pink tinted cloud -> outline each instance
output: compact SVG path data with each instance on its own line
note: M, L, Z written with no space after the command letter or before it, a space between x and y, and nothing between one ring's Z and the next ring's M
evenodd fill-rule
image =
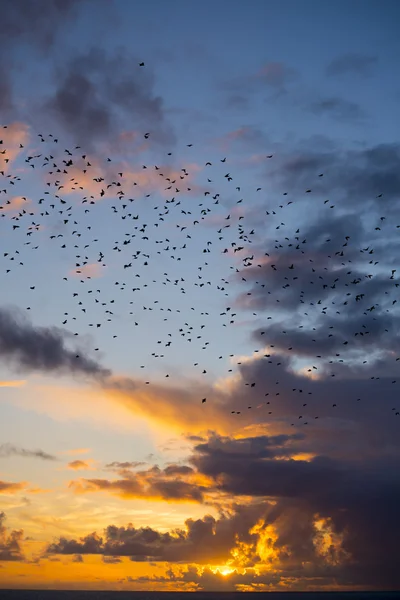
M83 265L74 269L69 272L69 275L78 277L83 278L81 277L92 278L98 278L104 276L104 267L99 263L91 263L89 264Z
M0 154L0 171L7 172L13 162L24 149L19 147L21 145L25 147L29 142L29 126L21 122L13 122L5 128L4 127L0 129L0 138L3 142L0 146L0 152L6 151L5 153Z
M24 196L14 196L7 202L1 204L3 212L19 211L23 209L27 209L27 207L32 201Z

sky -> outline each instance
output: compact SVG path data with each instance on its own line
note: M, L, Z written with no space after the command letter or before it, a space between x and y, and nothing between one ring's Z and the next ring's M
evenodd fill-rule
M0 44L0 588L18 588L192 591L286 591L399 589L398 553L400 488L399 313L400 158L399 5L396 1L249 0L245 1L3 0Z

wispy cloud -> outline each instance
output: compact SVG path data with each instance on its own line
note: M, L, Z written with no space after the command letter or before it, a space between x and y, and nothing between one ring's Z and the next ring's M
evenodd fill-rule
M47 453L40 449L36 450L28 450L22 447L16 446L10 443L0 444L0 457L9 457L13 456L28 457L37 458L48 461L54 461L58 460L56 456Z

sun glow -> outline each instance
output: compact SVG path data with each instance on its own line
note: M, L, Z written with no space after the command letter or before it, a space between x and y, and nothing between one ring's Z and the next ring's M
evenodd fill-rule
M232 574L232 573L236 570L231 567L227 565L222 566L212 567L211 569L215 575L216 574L218 573L223 576L226 577Z

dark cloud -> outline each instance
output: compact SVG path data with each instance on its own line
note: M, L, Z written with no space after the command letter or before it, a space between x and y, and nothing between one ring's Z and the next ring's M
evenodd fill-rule
M150 498L171 501L183 501L202 502L207 488L189 480L194 471L191 467L182 465L171 465L162 470L156 466L140 471L130 471L131 463L118 463L126 466L118 467L118 472L122 479L111 480L95 478L72 481L69 485L79 493L105 491L126 498Z
M24 559L23 550L22 552L21 544L24 534L22 530L12 530L9 534L4 524L6 517L5 512L0 512L0 561L20 561Z
M111 557L129 556L131 560L195 564L183 570L170 569L167 575L170 581L198 582L201 589L215 589L219 582L208 572L209 584L201 579L196 565L218 565L230 560L235 569L247 569L230 580L232 589L241 583L275 585L289 577L296 580L293 589L306 589L316 577L321 585L363 586L367 589L396 589L400 583L397 567L397 541L400 533L397 516L400 494L400 485L397 474L400 466L400 456L388 456L364 460L358 456L336 459L321 455L307 460L291 458L281 450L291 446L294 453L307 445L306 437L296 435L259 436L240 439L215 436L194 448L190 463L198 473L209 478L211 486L232 500L221 508L218 519L209 515L197 520L187 519L185 528L162 533L149 527L144 528L108 526L102 536L93 533L78 540L60 538L47 548L47 554L101 554L108 563ZM252 498L251 504L240 504L240 499ZM253 572L254 567L263 567L261 573Z
M337 97L328 97L312 102L308 108L312 112L317 115L327 115L339 120L348 120L352 121L357 120L364 119L366 115L364 111L359 104Z
M106 464L104 468L117 471L127 470L136 468L140 466L144 466L147 462L139 461L124 461L122 462L118 461L114 461Z
M58 460L56 456L52 455L41 450L29 450L13 445L9 443L0 444L0 457L20 456L23 457L31 457L38 458L44 460L50 461L54 461Z
M129 556L132 561L150 560L154 561L181 562L195 562L202 564L223 562L230 557L230 549L234 546L236 534L247 540L256 539L248 531L254 523L260 513L260 509L251 507L238 507L234 516L230 518L222 516L219 520L208 514L201 519L188 519L185 523L185 529L177 529L171 532L162 533L149 527L141 528L135 528L131 523L126 527L107 526L103 538L94 533L78 540L69 540L65 538L60 538L46 549L49 554L101 554L105 556Z
M345 74L367 76L371 74L372 67L375 65L378 60L376 56L368 56L355 53L348 53L336 58L330 62L326 69L326 74L329 76L336 76Z
M244 495L279 498L278 503L268 511L265 522L277 525L278 537L275 546L289 551L293 559L304 560L310 553L315 553L315 528L302 528L302 535L313 533L312 539L303 538L303 543L296 547L296 539L300 524L295 521L302 515L302 525L311 524L316 517L330 523L333 531L341 538L340 552L349 558L342 562L338 556L337 582L395 589L399 584L399 576L396 568L397 542L400 531L396 514L400 496L400 485L397 475L399 467L399 458L372 459L361 463L356 457L341 461L319 456L307 462L300 460L274 460L262 458L240 458L234 461L228 452L202 445L197 447L192 462L200 471L218 481L219 488L235 496ZM235 442L231 440L231 450L234 454ZM280 533L284 524L284 536Z
M124 129L129 121L129 128L135 127L140 131L150 131L152 136L152 141L173 143L174 136L165 119L163 99L154 92L154 80L149 70L139 69L138 64L139 60L134 57L130 58L122 51L110 57L101 48L93 48L84 54L74 57L66 64L62 64L56 69L55 84L56 90L53 96L47 100L44 107L67 132L74 136L75 141L87 145L100 139L104 140L120 128Z
M383 206L386 214L395 212L398 216L398 205L394 203L400 193L400 176L398 170L400 155L400 145L396 143L388 143L367 147L349 149L345 150L338 145L327 141L312 138L302 141L302 148L294 148L290 154L280 156L274 166L266 165L265 176L285 191L297 194L298 200L307 203L311 201L310 197L303 194L307 188L312 190L314 206L316 197L336 199L333 204L350 214L362 205L364 212L366 209L381 210ZM319 173L325 174L320 179ZM381 193L383 197L377 198Z
M44 51L50 49L57 39L58 28L76 15L78 6L82 4L82 0L5 0L2 4L2 13L0 23L0 45L6 48L11 44L17 44L26 43L35 46Z
M69 350L64 342L72 335L64 330L54 327L36 327L29 322L19 310L2 308L0 312L0 357L10 363L18 369L49 372L60 372L105 377L111 373L99 365L96 361L84 356L80 350Z
M72 562L77 563L82 563L84 562L83 558L81 554L77 554L73 556L72 561Z
M198 444L195 448L196 453L201 454L211 454L216 457L220 457L229 458L234 461L239 461L243 459L247 461L253 457L260 460L293 455L293 449L290 445L291 442L303 439L302 434L296 434L290 435L282 434L274 436L263 436L248 438L233 439L216 435L208 440L206 443Z
M12 88L10 76L8 71L5 66L0 63L0 115L4 116L12 109L13 103L12 92Z

